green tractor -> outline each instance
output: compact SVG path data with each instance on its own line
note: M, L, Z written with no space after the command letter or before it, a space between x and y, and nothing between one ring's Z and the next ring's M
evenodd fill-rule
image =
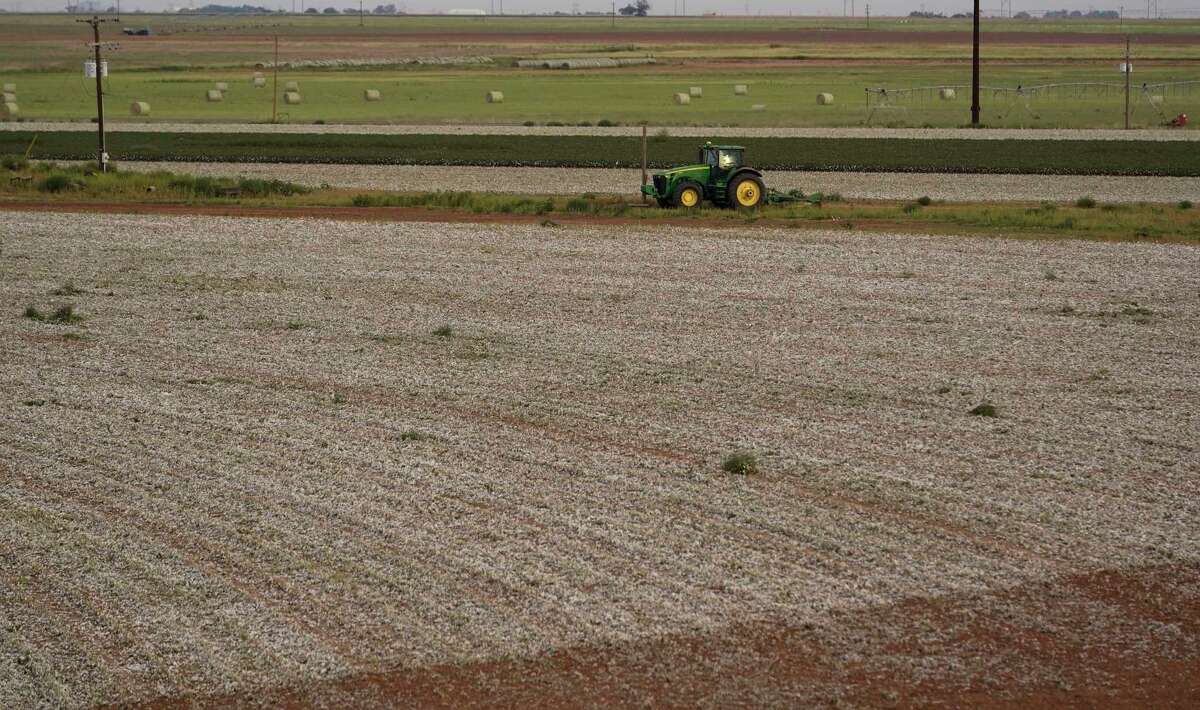
M660 207L697 208L705 199L718 206L741 209L755 209L764 203L768 196L762 172L744 164L744 148L740 146L718 145L707 142L699 149L698 164L675 167L669 170L654 174L652 183L642 186L642 193L656 199Z

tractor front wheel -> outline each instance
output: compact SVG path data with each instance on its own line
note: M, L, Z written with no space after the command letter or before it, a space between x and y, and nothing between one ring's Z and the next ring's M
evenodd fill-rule
M688 181L684 181L677 186L672 196L672 204L677 207L691 209L699 207L703 199L703 191L700 185L694 182Z
M735 180L728 188L728 201L731 206L738 209L756 209L762 204L765 198L766 189L762 180L752 175L746 175Z

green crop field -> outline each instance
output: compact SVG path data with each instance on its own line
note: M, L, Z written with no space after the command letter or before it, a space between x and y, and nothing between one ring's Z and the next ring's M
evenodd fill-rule
M331 134L163 133L120 132L109 135L107 147L115 160L401 164L570 167L632 167L640 162L640 140L633 137L593 136L496 136ZM932 140L854 138L727 138L745 145L755 164L763 168L799 170L1199 176L1200 151L1184 149L1172 141ZM85 132L40 133L31 156L37 159L92 159L95 151L95 136ZM661 167L695 160L697 139L656 135L648 142L652 166ZM21 154L31 142L33 133L0 132L0 154ZM724 142L717 134L712 140Z

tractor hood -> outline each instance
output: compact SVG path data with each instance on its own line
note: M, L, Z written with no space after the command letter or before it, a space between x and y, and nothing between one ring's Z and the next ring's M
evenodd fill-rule
M709 166L705 164L696 164L692 165L678 166L667 170L654 173L657 175L661 175L668 178L682 174L704 170L708 170Z

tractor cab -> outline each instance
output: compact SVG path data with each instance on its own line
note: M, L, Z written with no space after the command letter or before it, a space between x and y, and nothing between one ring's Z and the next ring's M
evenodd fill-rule
M744 147L736 146L715 146L707 144L700 149L699 163L707 165L715 172L726 173L743 166Z
M762 204L766 196L766 188L760 171L746 165L744 159L745 150L742 146L718 145L707 142L699 148L697 164L680 166L655 174L652 184L643 185L642 194L652 197L663 207L695 208L707 200L718 206L752 209Z

